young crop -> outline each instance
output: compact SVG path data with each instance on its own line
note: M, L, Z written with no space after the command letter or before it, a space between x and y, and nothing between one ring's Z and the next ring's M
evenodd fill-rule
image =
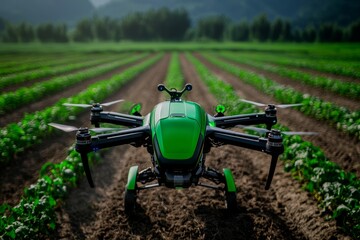
M59 204L59 200L64 199L68 193L70 188L75 187L79 179L84 175L83 166L79 155L72 147L68 156L65 160L58 164L48 163L43 166L40 172L40 177L37 182L24 190L24 194L19 204L13 207L6 204L0 205L0 235L1 239L26 239L43 238L51 234L54 230L56 226L56 222L55 207ZM96 154L90 158L90 164L97 159Z
M64 102L81 103L90 103L94 101L101 101L118 89L125 83L149 67L161 58L162 55L158 55L125 70L121 73L113 76L109 79L104 80L91 85L85 90L70 98L61 100L54 105L36 113L26 115L23 120L18 123L13 123L0 130L0 146L2 150L0 158L0 165L6 165L11 160L15 158L17 154L23 151L27 148L39 142L54 130L46 125L51 122L63 122L76 115L84 109L78 108L68 108L62 105Z
M356 111L352 112L345 108L337 106L332 103L323 101L315 97L310 96L297 91L289 87L286 87L255 73L243 70L236 66L228 63L210 54L202 54L208 61L238 77L242 80L268 95L273 97L280 102L293 103L303 103L299 110L308 115L320 120L325 120L329 122L338 129L355 136L360 140L360 111Z
M82 81L102 74L119 67L138 60L144 57L144 54L140 54L124 59L102 65L76 73L64 76L58 77L48 81L35 84L29 88L23 87L14 92L11 92L0 95L0 115L5 113L16 109L22 106L36 101L44 97L52 94L75 84Z
M184 78L182 74L180 62L179 58L179 54L176 52L174 52L171 57L170 64L169 62L169 67L165 81L166 82L166 86L170 86L168 87L173 88L179 89L178 90L182 88L184 84Z
M293 67L306 68L329 73L357 78L360 78L359 64L358 61L351 60L347 59L339 59L338 61L339 57L327 56L325 59L322 55L321 57L309 58L309 56L300 56L296 54L291 54L290 55L288 51L288 56L276 53L271 55L262 53L253 53L249 54L243 53L240 55L245 59L249 59L264 62L276 64L284 66L289 66Z
M321 207L330 214L347 233L356 239L360 238L360 182L353 173L348 173L344 171L336 164L328 160L323 152L319 148L314 146L309 142L304 141L298 136L285 136L283 140L285 151L282 158L285 163L285 170L291 172L293 177L303 183L306 189L314 195L319 202ZM195 67L199 75L219 102L223 103L230 110L230 114L244 114L256 111L253 106L240 101L232 86L214 76L200 61L188 53L187 57ZM277 128L284 131L289 129L277 124Z
M23 72L31 70L36 69L52 66L58 66L64 64L68 64L73 63L79 61L83 61L87 59L83 56L79 55L67 55L60 58L57 56L49 56L46 58L37 60L36 58L32 61L19 62L15 62L13 65L3 66L0 63L0 76L2 75L6 75L10 74Z
M30 80L37 79L43 77L48 77L55 76L59 74L64 73L83 68L96 66L96 65L108 63L113 61L119 57L106 57L108 58L94 59L73 63L55 67L45 67L38 70L27 72L18 73L1 77L0 78L0 90L8 86L25 82Z
M360 83L345 82L338 80L331 79L326 77L316 76L297 70L290 69L286 67L277 66L272 64L267 64L260 60L258 61L250 60L247 58L240 57L238 54L226 53L222 53L219 55L233 61L242 63L247 64L251 66L278 74L281 76L289 78L303 83L308 85L325 89L343 96L356 99L360 99Z

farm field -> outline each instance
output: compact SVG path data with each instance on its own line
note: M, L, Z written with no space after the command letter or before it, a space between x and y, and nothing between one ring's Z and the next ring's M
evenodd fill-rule
M12 45L0 46L0 110L1 118L0 145L2 149L0 160L0 214L0 236L6 239L28 238L87 239L354 239L360 238L360 55L358 44L282 44L223 44L138 44L124 43L124 45L49 45L46 52L35 44L16 47ZM277 128L284 130L318 132L316 136L297 136L284 138L285 152L278 163L270 191L264 189L270 163L268 155L246 149L229 146L220 146L207 154L206 165L216 169L231 168L237 188L238 211L228 217L222 192L199 187L179 190L162 188L140 191L135 215L129 218L124 213L124 192L130 166L138 165L141 170L151 166L150 157L145 148L122 146L100 151L93 156L92 174L97 188L91 189L83 175L78 155L70 149L74 142L74 134L60 132L47 125L51 122L90 127L89 110L62 106L66 102L78 103L109 102L124 98L125 102L106 107L106 111L127 112L133 103L142 103L142 115L149 113L156 104L168 97L156 90L160 82L169 87L181 88L187 82L194 86L184 99L199 103L212 115L217 104L224 104L227 115L262 112L264 108L245 103L242 99L268 104L302 103L302 106L277 110L278 122Z

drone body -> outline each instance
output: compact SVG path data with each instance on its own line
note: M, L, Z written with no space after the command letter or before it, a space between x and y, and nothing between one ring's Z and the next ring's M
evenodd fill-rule
M224 168L221 172L206 166L205 156L214 147L229 144L259 151L271 155L271 164L265 188L269 189L275 169L278 157L284 150L280 131L270 129L277 122L275 105L269 105L263 113L229 116L224 116L223 112L219 112L214 116L207 113L199 104L181 99L183 93L192 89L191 85L187 84L183 90L168 89L160 83L157 90L166 91L172 99L157 104L150 113L142 117L137 109L132 115L110 112L104 112L100 104L92 104L90 120L95 126L97 131L101 132L100 123L110 123L128 127L129 129L117 131L112 133L91 136L87 128L79 128L76 135L76 150L80 153L88 181L91 187L94 187L89 167L87 153L105 148L126 144L130 144L136 147L146 147L151 159L153 167L140 171L137 166L130 167L125 193L125 212L131 214L134 210L138 192L150 188L163 186L171 188L187 188L193 186L201 186L224 191L227 209L231 211L236 210L236 189L234 179L230 169ZM241 125L252 125L254 124L265 124L268 130L265 138L233 131L225 129ZM206 179L215 184L211 185L201 182L202 179ZM64 125L52 124L52 126L65 130ZM77 106L84 107L84 104L67 104L67 106Z

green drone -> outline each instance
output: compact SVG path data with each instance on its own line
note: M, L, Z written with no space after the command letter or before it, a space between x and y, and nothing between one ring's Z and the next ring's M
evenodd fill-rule
M132 166L129 171L124 200L125 213L129 214L134 213L138 192L147 189L164 186L170 188L188 188L194 186L201 186L224 191L226 208L231 211L235 210L237 205L236 198L236 188L231 169L225 168L221 171L206 167L205 155L210 152L211 148L227 144L233 145L263 152L272 156L265 189L269 189L274 173L278 157L284 150L281 134L307 134L299 132L282 132L270 128L277 123L276 105L268 105L263 113L228 116L224 116L225 108L221 106L217 107L217 113L213 116L207 113L198 103L182 100L181 97L184 92L192 90L192 84L186 84L183 90L168 89L160 83L157 90L165 91L170 95L170 99L156 105L150 113L145 116L141 116L139 106L134 107L132 114L125 114L103 111L103 106L107 106L122 100L102 104L96 103L91 105L85 104L64 104L68 106L91 107L91 123L95 125L95 129L79 128L57 124L49 124L64 131L76 131L76 149L81 155L85 173L90 186L94 187L88 162L88 153L101 149L125 144L129 144L136 147L146 147L151 159L153 167L139 171L138 166ZM233 131L226 129L238 126L246 127L254 124L265 124L268 129L260 129L253 127L247 127L257 131L266 132L266 138ZM112 129L100 128L100 123L109 123L124 126L128 128L110 133L101 133ZM286 105L277 105L277 107L285 107L296 106L300 104L290 104ZM208 184L200 181L205 178L214 184ZM92 136L89 131L103 134ZM263 105L255 102L246 101L254 104Z

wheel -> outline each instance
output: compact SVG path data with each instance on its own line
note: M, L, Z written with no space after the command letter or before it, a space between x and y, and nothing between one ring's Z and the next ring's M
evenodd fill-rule
M136 198L137 197L136 194L135 190L130 190L126 189L125 192L124 203L124 207L126 215L131 215L135 212Z
M236 192L227 192L226 190L225 194L225 198L226 208L229 213L232 213L236 212L237 208Z

